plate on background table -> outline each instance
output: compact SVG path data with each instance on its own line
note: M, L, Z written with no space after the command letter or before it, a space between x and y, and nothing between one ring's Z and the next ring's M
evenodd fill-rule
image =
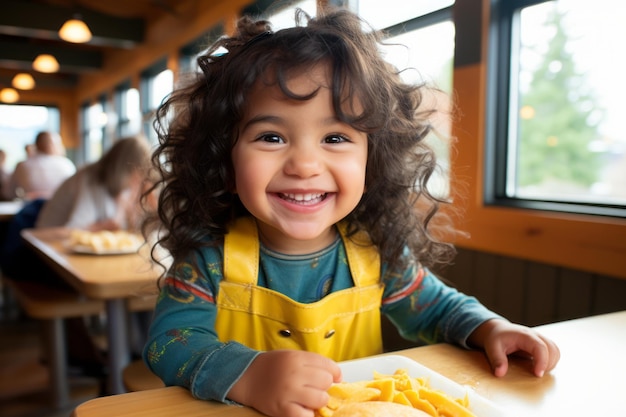
M132 247L121 249L101 249L97 250L92 247L81 245L70 245L69 248L72 252L79 254L100 255L120 255L137 253L141 244L136 247Z
M145 242L144 238L139 234L123 230L113 231L102 231L94 232L83 230L73 230L69 238L66 243L67 248L74 253L96 255L115 255L136 253Z
M469 400L469 409L478 417L505 417L506 413L502 408L491 401L479 395L470 386L463 386L424 366L413 360L403 356L395 355L377 357L352 360L339 363L345 382L354 382L373 379L374 371L384 374L392 374L399 369L405 369L409 375L414 378L423 377L427 379L431 388L442 391L453 398L464 398L467 393Z

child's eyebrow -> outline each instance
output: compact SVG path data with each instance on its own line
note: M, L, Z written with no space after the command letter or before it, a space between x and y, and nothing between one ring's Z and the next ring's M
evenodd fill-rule
M243 126L243 130L245 130L249 127L255 124L262 123L267 123L282 124L283 119L279 117L274 115L264 114L260 114L253 117L246 121L246 122Z
M242 130L245 130L249 127L255 124L262 123L284 124L284 118L275 115L265 114L260 114L253 117L246 121L244 125ZM328 126L338 124L347 124L339 120L336 116L332 116L327 118L320 121L320 125Z

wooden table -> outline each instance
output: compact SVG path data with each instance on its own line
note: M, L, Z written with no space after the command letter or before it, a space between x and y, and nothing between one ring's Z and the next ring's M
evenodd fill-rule
M137 253L121 255L93 255L77 254L65 247L64 243L69 236L70 230L62 228L47 228L43 229L27 229L22 231L22 236L25 241L47 264L80 293L90 298L104 300L106 305L109 367L109 388L111 395L126 392L122 379L122 371L130 361L130 352L127 323L127 301L131 298L142 298L153 299L157 291L156 283L160 270L152 265L147 254L147 250Z
M502 378L497 378L492 375L482 352L468 351L449 345L441 344L393 352L413 359L459 384L470 386L480 395L491 400L505 410L508 416L514 417L597 416L624 416L626 412L626 398L623 379L626 374L626 311L547 325L537 328L544 334L557 342L561 350L561 360L553 371L542 378L533 377L529 369L529 363L521 359L513 359L508 374ZM165 388L92 399L80 405L74 410L73 417L106 417L114 415L118 417L161 417L178 415L188 417L226 416L231 417L252 417L261 415L252 409L193 399L187 390L179 387Z

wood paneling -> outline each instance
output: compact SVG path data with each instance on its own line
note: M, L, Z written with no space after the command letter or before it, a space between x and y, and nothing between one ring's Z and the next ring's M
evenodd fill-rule
M626 309L626 281L618 278L597 275L546 264L466 249L460 249L455 263L442 272L443 278L465 293L475 296L486 306L513 321L532 326Z
M444 281L465 293L476 297L487 307L513 322L533 326L618 311L626 310L626 280L605 276L601 276L551 265L466 249L460 249L453 264L438 273ZM387 319L383 318L383 335L385 350L392 351L416 345L401 338L393 326Z

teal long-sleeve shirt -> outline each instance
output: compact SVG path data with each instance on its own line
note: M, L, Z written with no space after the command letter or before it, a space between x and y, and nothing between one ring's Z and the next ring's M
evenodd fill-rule
M170 269L163 281L143 358L152 371L167 384L187 387L195 398L225 402L230 389L260 352L235 342L223 342L219 340L215 328L217 310L215 302L223 275L223 247L218 245L197 250L187 259L176 262ZM466 347L467 338L479 325L487 320L501 317L487 309L476 300L446 285L429 271L413 261L404 271L391 272L383 264L381 274L384 286L381 313L387 316L405 339L423 343L449 342ZM261 246L259 275L257 285L277 291L301 303L314 303L331 293L354 286L350 273L342 240L338 238L333 244L319 252L306 255L287 255L278 253Z

